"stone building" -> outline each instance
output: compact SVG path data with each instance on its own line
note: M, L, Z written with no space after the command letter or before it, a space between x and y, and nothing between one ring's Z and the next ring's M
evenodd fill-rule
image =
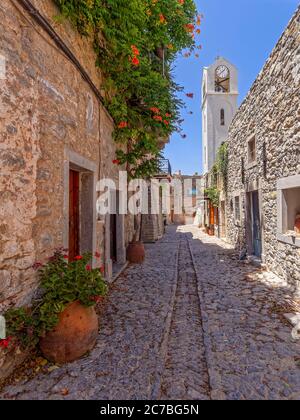
M10 304L27 304L35 290L37 279L32 267L35 262L44 261L59 247L69 248L71 256L88 251L101 253L103 259L94 261L95 266L105 265L107 278L111 278L113 271L113 262L123 264L126 260L126 247L133 236L133 216L116 215L97 217L96 206L96 184L99 179L108 177L118 183L119 167L111 163L115 158L116 145L112 137L114 122L103 105L101 95L98 89L102 83L102 77L95 65L96 58L91 40L81 37L68 22L56 24L54 17L59 13L52 0L31 0L39 13L32 14L19 3L3 0L0 5L0 52L2 59L0 85L0 116L1 132L0 155L0 308L1 312Z
M163 189L165 185L168 186L172 177L172 169L169 160L162 157L159 161L159 167L156 175L151 181L148 181L148 203L147 214L143 214L141 218L141 240L145 243L153 243L161 239L165 232L165 224L167 221L170 213L163 208Z
M230 128L228 140L229 154L228 187L226 202L227 239L239 249L255 259L264 263L267 268L284 278L292 285L299 288L300 276L300 222L298 218L300 214L300 117L299 98L300 76L300 11L299 7L286 29L237 113Z

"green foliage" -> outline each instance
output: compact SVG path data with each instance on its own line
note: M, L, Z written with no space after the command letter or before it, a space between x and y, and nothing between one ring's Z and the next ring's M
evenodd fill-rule
M210 187L205 190L205 194L209 199L212 203L214 207L218 207L219 206L220 198L220 194L219 190L215 187Z
M40 338L44 336L46 332L51 331L58 324L60 312L63 312L67 305L76 301L80 301L84 306L89 307L94 306L99 298L106 295L108 289L106 284L99 269L92 269L89 264L92 258L92 254L86 254L77 258L75 262L68 262L66 258L61 251L57 251L45 266L40 266L40 287L41 297L33 302L32 308L15 308L8 311L5 315L8 335L14 338L22 348L28 348L34 347L38 343Z
M217 158L217 169L222 178L224 183L224 187L225 191L227 191L228 181L228 168L229 158L228 147L228 143L223 143L220 147L218 151Z
M157 1L153 0L96 0L55 0L63 16L71 20L81 35L92 37L97 55L97 64L103 73L105 81L101 89L105 91L105 105L116 122L115 141L128 146L126 152L118 152L119 164L126 164L131 177L151 176L155 170L157 158L159 153L158 140L162 138L168 138L174 130L178 129L179 111L182 104L176 95L180 88L172 79L172 64L178 52L185 48L195 49L195 41L187 26L196 23L196 9L194 0L185 0L182 5L178 0ZM150 108L158 108L161 120L156 119ZM164 49L165 63L159 56L159 50ZM118 127L125 122L127 127Z

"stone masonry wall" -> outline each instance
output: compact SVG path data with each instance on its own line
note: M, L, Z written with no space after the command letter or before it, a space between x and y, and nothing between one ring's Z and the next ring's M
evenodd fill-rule
M11 303L22 304L29 302L35 289L36 276L31 267L37 261L44 261L52 254L54 249L63 245L64 169L65 149L74 152L97 165L99 176L112 178L117 181L119 168L112 164L115 154L116 146L112 138L114 126L113 121L75 67L55 45L48 35L40 28L20 6L16 8L10 0L2 0L0 6L0 54L5 57L7 70L6 79L0 81L0 128L0 163L1 167L0 182L0 313ZM97 87L101 87L102 78L95 65L96 58L91 40L80 37L68 22L56 23L54 18L58 15L58 10L51 0L42 1L32 0L37 9L45 16L74 54L88 73ZM98 223L97 229L99 237L97 243L104 246L103 234L104 224ZM127 220L126 229L132 230L132 221ZM131 232L126 231L127 241L132 237Z
M300 280L299 248L277 241L277 183L278 179L300 174L300 118L299 97L300 75L300 9L298 9L254 84L235 117L230 129L229 140L229 186L227 204L227 230L228 240L240 249L246 247L248 234L245 207L247 191L259 189L261 201L262 228L264 261L268 268L284 278L292 285L296 287ZM242 217L240 225L235 223L231 202L236 194L240 194L242 202ZM256 139L257 159L257 165L248 165L248 139L254 135ZM264 142L266 153L266 172L264 168ZM244 180L243 184L242 157L245 163Z

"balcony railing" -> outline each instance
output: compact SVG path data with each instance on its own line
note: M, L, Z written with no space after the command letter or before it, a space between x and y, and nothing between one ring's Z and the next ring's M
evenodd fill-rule
M158 177L165 176L171 176L172 174L172 170L170 162L168 159L159 159L158 164L158 172L156 176Z

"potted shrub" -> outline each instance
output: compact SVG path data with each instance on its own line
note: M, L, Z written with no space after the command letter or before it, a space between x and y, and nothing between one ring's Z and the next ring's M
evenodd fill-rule
M46 265L36 264L40 274L40 281L39 298L34 302L32 307L28 309L23 308L10 310L6 315L8 331L9 335L15 338L25 348L33 347L39 343L42 352L46 359L61 364L73 361L84 355L94 347L98 335L99 323L95 309L95 305L100 301L107 292L107 286L99 269L93 269L90 264L92 257L91 253L76 257L74 262L69 262L68 257L58 250Z
M140 264L144 262L145 258L145 247L141 239L141 220L142 216L140 215L136 215L135 217L136 229L134 237L132 242L128 245L127 252L127 260L132 263L136 264Z

